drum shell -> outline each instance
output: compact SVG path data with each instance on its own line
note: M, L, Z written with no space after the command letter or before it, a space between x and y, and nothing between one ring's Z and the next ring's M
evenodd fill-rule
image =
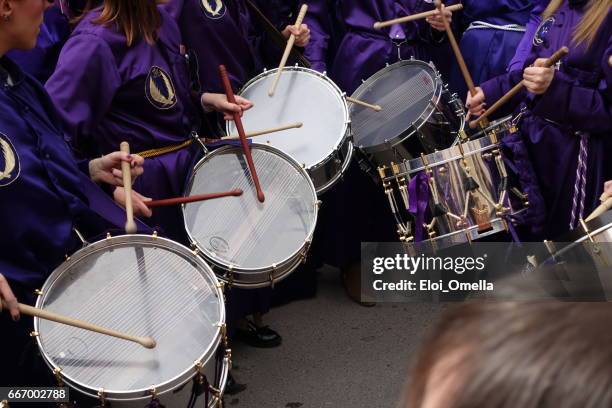
M312 209L314 216L314 221L302 245L294 252L287 255L285 259L265 267L255 268L247 268L230 264L214 252L206 248L192 232L185 215L185 227L193 247L197 248L200 255L212 268L219 279L233 286L248 289L253 289L271 286L285 278L299 266L306 258L315 229L319 203L316 197L315 188L306 170L297 163L292 157L281 151L270 146L261 144L251 144L252 151L257 149L274 154L292 166L311 186L312 194ZM217 156L239 150L236 146L224 146L208 154L197 163L187 188L188 195L194 186L196 176L199 171ZM183 206L184 216L187 208ZM263 185L264 195L266 190Z
M448 216L436 217L435 231L436 235L433 239L438 245L445 247L480 239L506 231L513 216L519 215L527 209L518 200L512 199L508 190L500 192L500 185L502 176L495 162L495 154L502 155L501 146L498 141L508 132L507 119L489 129L488 133L475 140L464 142L461 147L459 145L424 156L425 161L421 158L405 161L400 165L401 173L411 179L428 168L432 171L432 176L442 204L453 214L460 216L465 213L466 198L465 174L462 164L462 149L471 176L479 187L480 209L486 208L486 214L479 214L472 197L468 203L467 227L458 225L457 220ZM502 192L506 194L502 204L509 208L508 217L501 217L493 204L499 204ZM482 217L480 224L491 224L486 230L479 231L479 223L476 217ZM432 193L430 190L428 209L432 210L434 206ZM504 165L504 171L509 172L508 168Z
M373 97L368 94L379 81L385 80L387 75L396 70L400 70L404 67L417 68L428 73L433 83L434 92L425 109L419 116L410 118L403 114L400 119L405 122L404 126L394 134L389 134L382 143L363 145L360 135L359 122L356 115L366 108L354 104L349 108L353 122L352 130L354 134L354 144L376 167L413 159L422 153L427 154L450 147L457 137L459 131L463 129L465 124L464 117L465 113L461 102L456 95L450 93L447 86L443 83L439 74L432 65L416 60L406 60L390 65L370 77L353 93L352 98L362 99L372 104L380 104L382 108L380 113L384 113L385 109L384 102Z
M211 271L207 277L217 284L210 288L222 304L224 297L220 285L208 265L187 248L173 241L161 237L135 234L108 238L88 245L71 256L51 274L45 283L36 302L36 307L44 308L46 299L51 296L54 283L67 273L71 273L71 267L82 261L87 261L87 256L98 251L111 250L118 247L125 247L131 244L142 244L160 248L165 248L182 256L198 266L200 273L204 270ZM158 398L162 401L167 401L171 407L175 405L171 402L184 399L189 394L191 381L196 375L195 364L188 367L176 377L167 380L162 383L152 385ZM214 373L218 357L218 352L223 346L224 331L222 327L225 323L225 309L223 306L220 310L221 321L209 346L200 356L198 360L202 365L201 372L212 381L215 377ZM143 403L151 398L151 388L122 391L104 390L104 398L112 402L113 406L128 407L141 407ZM60 376L63 383L73 389L91 398L98 399L98 389L93 389L61 371ZM51 370L61 369L45 351L44 340L44 334L41 330L40 319L34 317L34 330L40 334L35 337L42 357ZM220 360L221 367L219 382L213 385L221 391L220 397L222 397L231 363L229 350ZM209 407L214 407L217 399L212 397Z
M342 116L335 119L340 130L337 134L325 135L329 139L334 141L325 152L322 159L315 163L307 162L301 155L299 151L289 152L279 145L280 138L288 138L305 137L317 127L317 119L306 107L308 102L306 96L296 91L295 95L291 95L291 101L297 105L295 115L296 119L289 122L302 122L303 126L299 129L291 129L262 136L258 136L259 140L271 140L270 146L277 148L290 156L305 169L311 178L318 194L326 192L341 179L342 175L347 169L353 154L353 148L350 132L348 108L343 94L336 84L324 74L308 68L296 66L284 68L274 98L278 97L283 90L283 80L290 75L296 75L299 79L303 74L309 79L315 78L320 81L327 93L320 96L327 98L319 103L326 101L338 104ZM251 128L245 130L262 130L253 128L248 121L255 120L254 116L259 116L258 122L264 121L266 127L271 127L289 124L261 118L267 116L273 117L285 112L269 112L263 110L270 97L259 90L258 94L254 95L255 87L262 87L266 90L279 69L266 70L246 83L240 91L240 95L254 102L255 106L244 113L243 123ZM228 134L236 134L236 129L233 121L227 121L226 130ZM326 99L333 94L333 101ZM316 105L315 113L320 108Z

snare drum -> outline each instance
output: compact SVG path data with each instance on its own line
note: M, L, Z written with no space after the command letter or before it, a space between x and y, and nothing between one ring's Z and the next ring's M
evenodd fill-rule
M429 153L450 147L464 126L464 110L461 102L456 95L451 95L434 66L418 60L406 60L389 65L365 81L354 93L351 97L382 106L382 110L378 112L364 106L353 104L350 108L351 124L354 144L377 166L415 158L421 153Z
M109 238L92 244L77 252L55 270L47 280L35 306L136 336L151 336L158 344L152 349L120 339L49 321L35 318L36 339L43 358L61 382L86 395L104 401L112 401L112 407L142 407L155 396L167 406L186 407L192 392L192 380L201 373L215 390L209 397L209 407L213 407L222 396L230 363L229 354L223 355L222 348L225 342L225 312L223 296L219 283L209 266L189 249L172 241L155 236L128 235Z
M257 141L274 147L289 155L305 168L312 179L317 192L321 194L331 188L340 178L348 166L352 156L353 148L349 135L349 120L348 109L343 94L333 82L325 75L313 70L301 67L285 67L273 97L268 96L268 92L278 69L266 71L249 81L239 93L254 103L254 107L246 111L242 119L245 129L254 131L271 128L298 122L304 123L302 127L260 136ZM236 134L235 125L231 121L227 123L227 134Z
M423 225L415 225L414 231L422 229L422 236L436 242L439 246L444 247L479 239L504 231L509 228L508 222L526 209L529 204L527 195L522 192L513 174L507 169L503 159L500 140L509 132L515 131L508 118L490 125L482 137L475 140L465 141L447 149L426 155L416 159L408 160L399 165L393 165L387 175L396 173L385 178L387 184L398 183L400 194L405 208L409 207L409 194L416 194L411 199L418 202L421 214L415 214L415 220L422 220ZM406 231L412 231L412 227L406 226ZM411 186L406 184L409 179Z
M245 192L239 197L231 197L186 204L183 208L186 229L192 242L199 250L201 254L212 266L219 278L238 287L251 288L269 286L287 276L304 260L309 249L317 219L318 203L315 189L306 171L288 155L270 146L253 144L251 150L253 160L265 198L264 203L259 203L246 161L241 148L234 146L224 146L207 155L196 165L187 190L188 195L239 188Z

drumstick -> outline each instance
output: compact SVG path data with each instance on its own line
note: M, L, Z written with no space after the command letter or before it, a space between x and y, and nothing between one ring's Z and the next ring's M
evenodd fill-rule
M435 0L435 5L438 11L442 14L442 18L448 38L460 68L461 72L468 87L470 93L473 97L477 92L473 81L459 47L453 32L448 21L444 16L442 12L443 3L439 0Z
M58 314L47 310L41 309L20 303L18 303L18 306L20 313L63 324L91 331L137 343L143 346L143 347L151 349L156 347L156 341L150 337L145 337L133 336L87 322L75 319ZM2 303L3 308L7 308L8 306L3 300Z
M608 198L591 213L585 220L585 222L589 222L593 219L598 217L607 211L611 208L612 208L612 197Z
M130 163L123 161L122 160L121 165L123 180L123 184L125 192L125 208L127 216L125 227L126 233L131 234L135 233L137 230L136 225L134 221L133 211L132 194L132 187L131 172ZM130 154L130 149L128 143L124 141L120 145L120 150L125 153Z
M180 197L150 201L145 203L149 208L187 203L196 202L219 198L225 197L236 196L241 196L244 192L240 189L236 189L230 191L224 192L214 193L195 195L187 197Z
M381 112L382 108L381 106L377 104L375 105L365 102L361 100L350 97L346 97L347 102L349 102L366 107L371 109L377 112Z
M283 54L277 71L274 78L272 85L268 93L270 97L274 95L275 91L283 69L284 68L291 50L294 44L295 40L295 35L291 34L288 40ZM301 25L308 8L307 3L302 5L294 26L295 28L299 28Z
M374 29L380 29L391 25L404 23L417 20L426 18L435 15L437 11L435 9L430 11L424 12L394 19L391 20L375 22L373 26ZM452 11L452 12L462 10L464 5L460 4L457 4L446 7L446 9Z
M470 128L475 128L483 120L485 120L502 106L515 96L515 95L521 91L524 86L524 81L522 80L516 85L508 92L497 101L488 109L477 119L469 123ZM563 46L552 55L545 63L545 67L551 67L555 64L564 56L570 51L567 47Z
M271 128L253 132L246 133L245 137L249 138L268 134L282 131L295 128L301 128L304 124L301 122L292 123L292 124ZM222 137L221 140L239 140L239 135L233 134L229 136Z
M256 188L258 200L262 203L265 201L265 197L260 185L259 181L253 161L250 149L247 142L245 133L239 113L234 112L232 115L240 138L241 143L247 162L255 188ZM224 65L220 65L219 70L222 83L225 89L227 100L231 103L236 104L235 97L227 73L227 71Z

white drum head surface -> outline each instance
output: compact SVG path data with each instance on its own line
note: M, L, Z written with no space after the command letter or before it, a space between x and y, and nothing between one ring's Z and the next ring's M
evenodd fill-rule
M186 227L191 237L208 256L225 266L231 266L241 270L261 270L283 263L298 253L311 238L316 221L316 193L308 175L292 160L282 156L271 148L253 145L251 152L265 199L264 203L259 203L246 160L240 147L226 146L205 157L197 166L188 195L225 191L238 188L243 190L243 196L230 197L187 204L184 209Z
M41 319L38 322L39 339L42 350L50 364L61 368L62 375L81 391L94 395L102 387L108 399L141 397L154 385L160 394L169 390L194 376L194 362L214 353L213 347L218 340L219 324L225 320L223 301L219 296L216 279L208 266L206 273L202 273L202 261L191 255L187 248L160 238L149 238L149 242L142 240L136 243L125 242L96 249L97 243L77 252L66 266L60 266L45 286L39 306L54 312L136 336L150 336L158 343L154 349L147 349L136 343ZM152 241L164 241L164 246L154 245ZM177 251L174 247L180 247L184 253Z
M333 151L339 147L346 134L348 119L347 107L340 91L327 77L323 77L314 71L301 68L284 68L274 95L270 97L268 93L277 70L271 70L255 78L245 86L240 95L255 103L253 107L244 113L242 120L246 133L300 122L304 125L300 128L287 130L257 137L253 140L258 143L267 144L284 152L309 169L325 160ZM228 132L233 135L237 132L233 122L228 122Z

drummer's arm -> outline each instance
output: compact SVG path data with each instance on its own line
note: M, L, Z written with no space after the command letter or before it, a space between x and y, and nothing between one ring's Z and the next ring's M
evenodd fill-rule
M3 301L6 305L11 316L14 321L19 320L20 316L18 305L18 302L10 287L10 286L5 276L0 273L0 299L2 302L0 302L0 312L4 311L3 310Z
M486 107L489 107L509 91L522 80L523 74L523 70L516 70L493 78L482 83L479 88L483 90ZM526 97L527 93L524 89L519 92L513 98L497 111L496 116L503 116L512 113Z

